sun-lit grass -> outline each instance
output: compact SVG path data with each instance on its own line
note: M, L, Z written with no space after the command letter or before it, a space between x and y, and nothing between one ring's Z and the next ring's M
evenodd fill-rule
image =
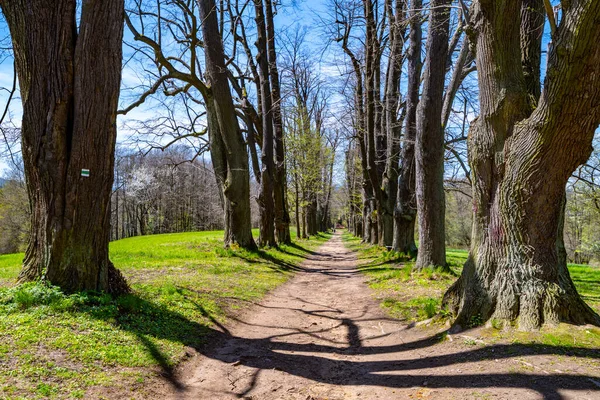
M89 393L103 387L131 389L143 393L145 381L157 372L166 374L189 354L189 348L199 347L209 334L235 310L261 298L270 290L287 280L304 257L327 239L329 235L321 235L276 249L252 251L222 248L222 232L196 232L136 237L113 242L110 246L111 259L131 283L134 294L115 298L99 293L63 294L59 289L38 284L14 286L14 280L19 272L22 255L0 256L0 393L0 398L90 398Z
M441 308L441 298L448 287L457 279L468 256L468 251L459 249L448 249L446 253L447 261L453 273L446 273L439 271L425 270L421 272L413 272L414 261L409 260L403 255L392 252L380 247L361 243L361 239L346 232L343 236L345 246L358 252L360 258L363 262L360 268L369 278L368 284L374 290L383 307L391 316L408 321L416 321L431 318L432 306L436 308L436 313L445 313ZM569 264L568 268L579 293L588 304L600 313L600 268L586 265ZM542 341L546 340L543 332L540 337ZM587 337L592 338L595 333L591 332Z
M0 286L8 284L11 281L18 275L23 259L23 253L18 253L16 254L0 255Z

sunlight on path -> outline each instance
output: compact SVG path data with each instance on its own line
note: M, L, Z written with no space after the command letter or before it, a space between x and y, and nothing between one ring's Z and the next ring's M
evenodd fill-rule
M182 374L183 388L172 394L175 399L357 399L394 399L415 398L452 399L475 398L518 399L560 398L587 399L600 398L599 389L584 370L560 375L527 367L513 359L514 351L500 346L477 346L440 340L436 332L411 327L385 316L364 282L365 278L356 267L355 254L343 247L340 234L336 234L303 264L303 269L289 282L270 294L259 304L254 305L219 335L212 347L186 365Z

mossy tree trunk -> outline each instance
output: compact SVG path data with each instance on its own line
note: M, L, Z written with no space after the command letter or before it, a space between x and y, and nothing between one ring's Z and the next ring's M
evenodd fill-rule
M522 24L532 19L520 18L523 2L514 0L494 1L480 1L475 3L473 35L475 40L480 92L480 117L472 124L469 136L469 156L473 180L474 209L473 238L469 256L460 278L445 294L444 301L457 315L455 326L459 328L468 325L472 318L518 321L519 329L528 330L559 322L600 324L600 317L590 309L578 295L567 269L563 238L565 186L573 171L589 157L594 133L600 121L600 2L592 0L576 0L563 4L563 18L553 38L543 90L537 103L535 99L535 85L528 84L527 65L531 62L524 49L532 50L523 44L524 38Z
M116 139L116 119L121 73L124 0L84 1L82 5L79 28L76 24L76 0L2 0L0 4L11 33L23 107L23 117L21 129L23 158L32 216L30 237L19 281L46 280L68 291L99 290L117 294L129 291L125 280L108 259L108 246L110 231L110 197L113 180L114 151ZM82 169L90 169L89 177L82 176Z

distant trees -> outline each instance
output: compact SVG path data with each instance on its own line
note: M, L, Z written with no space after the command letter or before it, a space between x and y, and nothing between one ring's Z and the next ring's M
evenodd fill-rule
M204 160L187 161L191 158L189 152L183 148L172 147L164 151L153 151L148 154L132 153L123 148L117 153L115 169L115 183L111 201L112 212L111 216L112 236L113 240L139 235L223 229L222 211L218 188L211 165Z
M21 134L23 159L32 217L30 235L20 281L44 279L68 291L83 290L101 290L113 293L129 291L126 282L108 258L110 196L113 180L113 166L116 135L116 116L121 74L124 0L83 1L80 16L76 12L76 0L2 0L0 4L11 34L23 108ZM84 170L89 170L89 176L84 176Z
M12 179L4 180L2 185L0 185L0 254L13 253L23 251L27 242L30 225L30 212L26 186L24 182L17 175L10 178Z
M600 122L600 2L591 0L562 1L561 18L557 25L553 13L549 14L552 39L543 87L539 96L537 85L528 84L531 73L539 81L540 40L530 47L528 35L539 30L540 20L529 18L523 10L530 2L511 0L495 1L479 0L474 3L472 33L475 42L480 92L480 115L472 125L469 134L469 155L473 185L474 224L470 255L460 278L445 294L445 303L457 313L456 326L466 326L475 315L485 321L492 318L504 321L518 321L520 330L536 329L542 325L560 322L600 324L600 318L579 296L566 268L566 253L563 238L565 218L565 184L576 168L589 158L594 133ZM533 9L542 9L541 0L537 4Z
M331 207L333 184L333 173L335 166L335 153L340 141L340 133L326 120L331 117L328 99L330 92L318 72L318 65L307 55L304 39L304 32L296 31L286 44L282 59L282 87L286 95L282 105L286 150L286 167L290 187L288 191L290 203L293 205L298 237L306 237L328 229L332 226Z

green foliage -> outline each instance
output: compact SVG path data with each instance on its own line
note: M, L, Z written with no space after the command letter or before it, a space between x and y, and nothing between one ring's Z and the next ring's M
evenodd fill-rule
M431 298L428 298L425 302L425 303L423 307L423 311L427 318L431 318L435 315L437 314L437 309L439 304L439 300Z
M504 325L503 321L499 320L500 319L493 318L490 323L493 328L497 330L501 330L502 329Z
M473 315L470 319L468 324L467 326L468 328L472 328L476 327L481 326L484 322L481 316L482 315Z
M446 245L452 247L462 247L467 248L470 244L471 240L472 218L472 199L463 193L469 193L471 189L468 183L456 183L457 187L464 192L454 190L446 192L445 235Z
M11 253L24 250L27 235L29 231L30 219L29 203L26 189L24 183L18 180L8 180L0 190L0 254Z
M3 293L1 302L8 306L12 305L22 310L25 310L32 307L44 305L49 306L59 306L65 298L60 288L42 283L38 282L31 282L12 288Z

